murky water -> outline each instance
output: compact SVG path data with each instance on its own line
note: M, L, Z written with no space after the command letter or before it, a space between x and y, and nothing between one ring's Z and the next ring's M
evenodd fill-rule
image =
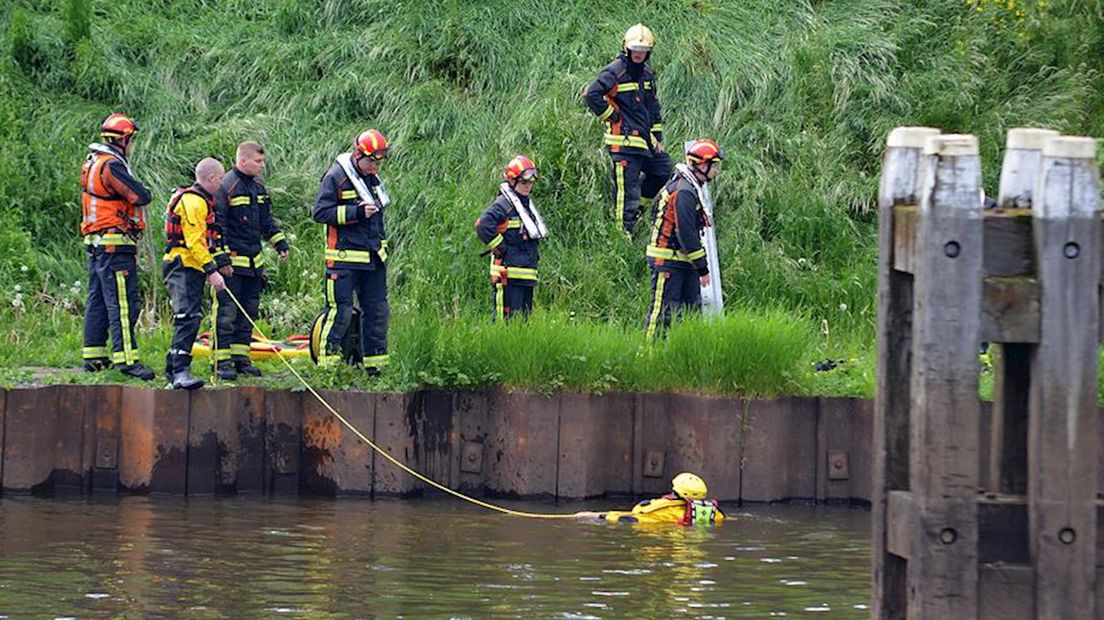
M611 526L505 517L449 499L397 501L238 498L166 498L42 499L9 496L0 500L0 617L129 617L246 618L269 617L502 617L617 618L822 616L867 617L869 593L869 513L858 509L795 507L727 508L734 520L712 529ZM536 510L575 511L583 505L510 504ZM615 507L619 502L587 503L586 508Z

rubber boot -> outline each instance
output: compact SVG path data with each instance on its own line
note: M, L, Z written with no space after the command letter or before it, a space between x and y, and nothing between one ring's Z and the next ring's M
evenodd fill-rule
M235 363L237 373L238 373L254 377L262 377L262 372L248 360Z
M186 369L173 374L172 387L174 389L193 390L201 388L204 384L203 380L196 378L191 374L190 369Z
M107 358L90 358L83 361L82 367L85 372L96 372L104 370L112 366Z
M235 381L239 375L230 361L222 361L218 363L216 373L219 380L228 381Z
M127 376L147 381L153 380L156 376L154 372L139 362L127 365L121 364L116 364L114 368Z

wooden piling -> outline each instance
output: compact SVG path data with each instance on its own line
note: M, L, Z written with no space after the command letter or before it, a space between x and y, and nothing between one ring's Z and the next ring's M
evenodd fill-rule
M908 489L908 446L909 378L911 370L913 278L911 274L895 269L895 207L913 208L919 203L918 170L925 140L940 133L937 129L918 127L902 127L894 130L888 137L879 195L879 263L878 364L875 400L872 497L873 539L873 611L876 617L901 618L906 614L905 559L888 551L885 526L888 492Z
M1025 494L1027 489L1027 422L1030 345L1023 342L997 342L990 345L994 377L993 416L991 428L989 476L985 486L989 491L1008 494ZM1008 132L1001 174L998 206L1002 209L1032 209L1036 182L1042 159L1042 148L1046 141L1059 135L1057 131L1035 128L1014 128ZM1007 238L992 238L986 237L986 251L989 256L995 255L988 246L998 246L1002 249L1019 247L1027 251L1028 281L1034 281L1033 247L1029 244L1008 243Z
M909 478L914 504L919 513L908 566L910 616L926 618L968 618L977 616L977 575L976 568L979 410L977 356L980 333L982 238L980 191L981 175L977 138L966 135L945 135L928 138L921 164L920 227L914 293L913 359L910 389L911 399Z
M1097 415L1100 254L1099 178L1094 139L1061 137L1049 140L1043 148L1041 168L1035 191L1034 242L1039 268L1041 319L1039 344L1031 360L1028 444L1028 493L1031 555L1035 565L1036 616L1042 618L1095 618L1097 517L1096 510L1098 419Z
M976 139L954 136L928 137L920 171L919 209L887 197L886 188L902 175L888 156L884 174L880 233L879 363L874 440L874 618L1096 618L1104 592L1098 586L1098 520L1104 513L1104 503L1097 500L1101 435L1097 398L1101 260L1099 176L1094 139L1055 137L1052 132L1015 130L1009 137L998 208L982 212ZM978 340L983 337L997 344L992 428L985 423L978 400ZM901 286L901 271L913 274L911 287ZM906 395L898 389L903 374L911 377ZM908 439L902 448L900 430L907 429Z

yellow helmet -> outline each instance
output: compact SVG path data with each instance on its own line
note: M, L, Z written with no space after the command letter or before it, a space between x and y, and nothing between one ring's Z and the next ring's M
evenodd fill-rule
M672 481L672 490L679 496L685 499L692 500L702 500L706 498L708 493L706 484L703 479L692 473L684 472L677 475Z
M651 51L654 46L655 40L654 36L651 30L642 23L639 23L630 27L626 32L623 39L623 48L626 52L631 51Z

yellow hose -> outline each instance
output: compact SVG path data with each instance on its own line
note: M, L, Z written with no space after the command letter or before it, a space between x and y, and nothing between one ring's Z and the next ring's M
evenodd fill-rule
M277 356L312 395L347 428L377 453L403 471L423 482L437 489L463 500L484 508L504 514L519 517L541 519L576 519L578 514L539 513L515 510L489 503L469 496L445 486L412 469L382 449L358 430L335 409L310 385L286 359L281 351L276 349ZM254 320L245 310L228 286L225 290L239 310L249 321L253 329L264 338L268 339Z

